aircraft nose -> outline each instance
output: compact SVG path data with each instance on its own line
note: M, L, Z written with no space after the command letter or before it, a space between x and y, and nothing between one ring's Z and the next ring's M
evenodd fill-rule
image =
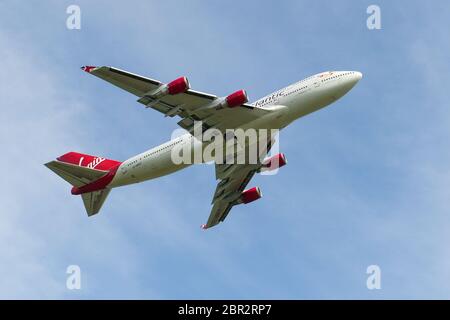
M332 85L331 90L335 90L333 96L337 98L342 96L344 95L354 87L362 78L362 73L357 71L342 71L342 79L333 86Z
M347 81L346 80L348 86L352 87L362 79L362 73L357 71L354 71L350 76Z

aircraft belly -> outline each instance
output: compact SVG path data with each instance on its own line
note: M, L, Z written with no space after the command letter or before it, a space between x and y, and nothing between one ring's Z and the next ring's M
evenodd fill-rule
M142 180L147 180L152 179L166 175L175 172L184 168L188 165L184 164L175 164L172 160L171 155L171 151L169 150L153 159L150 159L144 168L145 169L142 173Z
M175 165L171 159L170 150L161 154L156 157L139 160L136 164L130 167L124 166L118 170L116 175L112 181L109 187L115 187L132 184L152 179L166 175L185 168L188 165Z

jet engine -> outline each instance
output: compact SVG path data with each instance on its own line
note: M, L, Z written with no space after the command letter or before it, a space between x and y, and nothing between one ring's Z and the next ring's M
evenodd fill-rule
M245 90L241 89L223 98L220 98L216 99L211 103L199 109L208 109L213 108L217 109L230 108L234 108L239 106L248 102L248 98L247 94Z
M264 161L262 166L259 171L262 172L267 171L271 171L282 167L287 164L287 161L285 156L283 153L279 153L269 158Z
M181 77L159 87L155 92L150 95L154 97L155 98L160 98L166 95L174 95L186 92L190 87L189 81L188 81L187 77Z
M238 200L238 203L242 203L246 204L252 202L261 198L262 197L262 193L259 187L253 187L253 188L243 191L241 195Z
M233 108L239 106L248 102L248 98L247 94L245 90L239 90L227 96L223 102L222 101L223 107Z

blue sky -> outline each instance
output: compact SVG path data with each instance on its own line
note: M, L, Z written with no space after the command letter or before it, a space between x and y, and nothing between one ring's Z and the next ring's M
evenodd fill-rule
M450 181L449 42L449 2L339 1L246 1L238 5L221 1L130 1L116 6L107 1L1 1L0 6L0 90L2 113L0 120L1 166L4 170L0 193L0 298L52 298L77 299L94 298L208 299L224 298L313 299L450 298L450 213L448 205ZM280 147L290 162L275 176L257 176L251 183L262 188L264 198L246 206L235 207L225 223L204 233L199 227L209 215L211 196L216 185L212 166L194 166L170 176L112 191L99 216L86 217L81 199L70 195L70 187L42 164L70 150L121 160L168 140L177 123L139 105L135 97L79 70L81 65L110 65L164 81L187 74L194 89L224 95L245 87L252 100L315 73L327 70L360 70L365 76L349 94L333 105L298 121L281 133ZM81 267L82 290L66 290L66 268L73 263ZM366 267L375 264L382 268L381 290L366 289ZM66 29L66 8L73 3L81 6L81 30ZM374 3L381 7L382 30L367 30L367 6Z

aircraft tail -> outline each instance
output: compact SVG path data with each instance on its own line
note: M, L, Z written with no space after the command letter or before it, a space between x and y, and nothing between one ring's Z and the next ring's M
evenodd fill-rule
M51 161L45 164L47 167L73 186L72 190L72 194L81 194L88 216L98 213L107 197L111 189L107 186L114 176L121 162L104 158L73 152L69 152L57 158L57 161Z
M97 214L100 210L108 195L111 190L112 189L102 189L104 190L90 192L82 194L82 199L88 216L91 216Z

